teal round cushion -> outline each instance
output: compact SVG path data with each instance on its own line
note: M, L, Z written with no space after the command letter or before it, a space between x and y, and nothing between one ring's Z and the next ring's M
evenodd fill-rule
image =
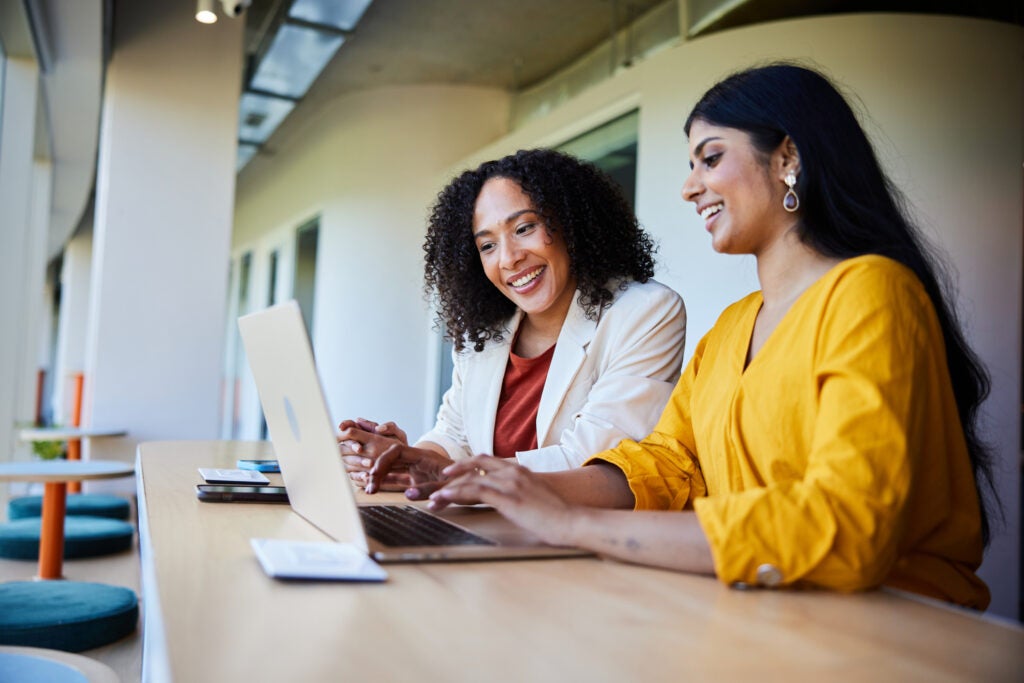
M66 515L71 516L90 516L126 520L130 517L130 504L125 498L104 494L67 494ZM41 516L42 502L42 496L33 495L11 499L8 504L8 520L14 520Z
M126 588L95 583L57 580L12 582L0 584L0 644L46 648L77 652L102 646L120 639L135 631L138 619L138 599L134 592Z
M115 553L130 549L133 542L133 526L127 522L99 517L78 516L65 518L65 538L63 558L68 559L90 557ZM36 517L16 520L0 525L0 558L33 560L38 558L41 520Z
M80 672L72 667L60 662L25 654L0 652L0 681L44 681L48 683L88 683L88 679Z

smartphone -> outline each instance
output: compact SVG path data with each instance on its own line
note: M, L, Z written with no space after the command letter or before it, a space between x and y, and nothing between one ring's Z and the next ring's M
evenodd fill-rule
M237 469L252 470L263 472L280 473L280 468L277 460L265 460L239 459L236 463Z
M284 486L252 486L230 485L215 485L201 484L196 486L197 497L200 501L209 502L253 502L276 503L288 503L288 496Z

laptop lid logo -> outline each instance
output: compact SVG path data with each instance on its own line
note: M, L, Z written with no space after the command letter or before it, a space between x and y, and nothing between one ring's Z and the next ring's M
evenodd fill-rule
M301 442L300 431L298 421L291 403L286 395L283 400L285 410L293 436L297 442Z

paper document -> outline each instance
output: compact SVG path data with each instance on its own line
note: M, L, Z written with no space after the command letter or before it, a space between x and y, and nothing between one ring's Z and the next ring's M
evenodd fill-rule
M385 581L388 573L362 551L350 544L330 542L304 542L275 539L253 538L251 544L261 565L266 573L274 578L289 579L356 581Z

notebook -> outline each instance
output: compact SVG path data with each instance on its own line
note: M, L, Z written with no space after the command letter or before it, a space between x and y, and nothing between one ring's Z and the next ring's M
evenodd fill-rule
M588 555L583 550L545 545L534 536L503 520L494 510L460 506L437 515L418 507L395 504L373 504L375 514L364 523L352 484L340 457L334 427L328 411L301 312L295 300L238 318L240 331L293 511L337 542L352 544L381 562L517 559ZM387 541L381 537L382 518L402 516L401 530L408 533L441 522L455 527L456 543L426 539ZM408 514L419 515L419 520L403 521ZM473 539L473 532L481 527L487 530Z

